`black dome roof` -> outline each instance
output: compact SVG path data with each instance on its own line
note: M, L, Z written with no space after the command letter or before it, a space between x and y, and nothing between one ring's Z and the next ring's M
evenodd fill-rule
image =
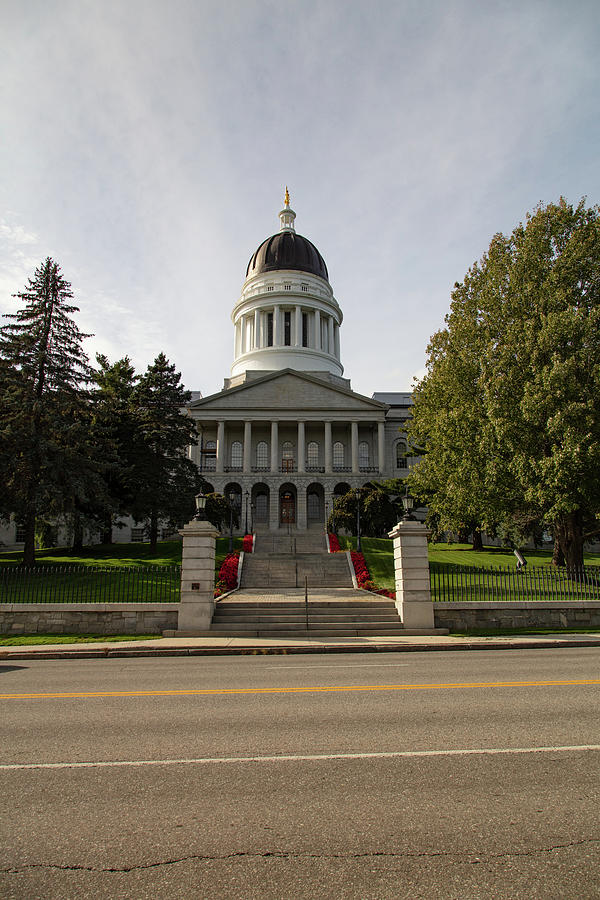
M284 269L298 270L316 275L328 281L328 271L322 256L314 245L306 238L290 230L283 230L263 241L251 258L247 268L246 277L266 272Z

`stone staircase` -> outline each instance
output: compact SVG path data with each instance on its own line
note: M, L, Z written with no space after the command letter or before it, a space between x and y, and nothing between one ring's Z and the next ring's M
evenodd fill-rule
M331 554L327 553L324 533L310 533L294 536L257 535L254 554L245 554L240 585L240 589L257 588L268 590L286 588L303 588L307 582L310 589L317 587L342 587L351 588L353 584L348 559L345 553Z
M416 634L403 629L393 601L352 588L319 588L308 592L308 604L305 604L305 590L292 588L286 590L269 592L262 589L237 590L216 605L210 632L212 636L251 637L263 638L274 637L333 637Z

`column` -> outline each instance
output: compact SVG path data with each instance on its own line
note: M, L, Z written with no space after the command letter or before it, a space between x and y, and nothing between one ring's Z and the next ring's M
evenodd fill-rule
M396 595L395 604L404 627L408 629L433 629L435 624L433 604L431 600L427 539L431 532L419 521L402 519L388 535L393 539Z
M321 334L320 313L317 308L314 313L314 319L315 341L314 346L316 350L321 350Z
M335 357L339 360L341 359L340 346L340 331L338 323L334 323L334 351Z
M280 307L276 305L273 310L273 346L280 346Z
M384 473L385 467L385 424L382 422L378 422L378 467L380 475Z
M295 306L295 327L294 346L299 348L302 344L302 310L300 306Z
M243 474L250 474L251 470L251 430L252 426L250 421L245 421L244 426L243 462Z
M324 425L325 429L324 436L324 444L325 456L324 461L325 473L332 473L332 432L331 421L325 421Z
M271 426L271 473L275 475L278 471L278 421L272 421Z
M333 319L330 315L327 319L328 345L328 351L330 355L334 355L334 349L333 326Z
M261 346L260 339L260 318L261 318L259 309L256 309L254 315L254 348L258 350Z
M209 631L214 610L215 552L215 542L218 532L209 521L192 520L179 532L183 538L181 577L181 591L178 615L178 632Z
M215 471L218 473L223 473L224 469L225 451L225 424L222 420L217 423L217 437L216 460L216 466Z
M360 474L359 469L358 444L358 422L351 422L351 450L352 470L352 474L356 475Z
M240 321L239 319L235 322L234 353L235 359L241 355L241 334Z
M305 423L299 420L298 424L297 447L298 448L297 452L298 456L297 463L297 469L298 473L305 473Z

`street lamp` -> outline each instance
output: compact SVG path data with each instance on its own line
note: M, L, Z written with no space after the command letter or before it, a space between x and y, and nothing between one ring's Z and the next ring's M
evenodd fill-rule
M247 489L245 492L245 532L246 536L249 532L248 531L248 508L249 492Z
M200 493L195 496L196 512L195 518L199 521L206 521L206 507L207 497L202 493Z
M357 546L356 548L360 553L361 549L361 542L360 519L360 488L356 488L355 493L357 504Z
M408 490L408 485L405 489L405 494L402 498L402 502L404 511L403 521L416 521L415 515L412 515L412 511L414 507L414 499L409 495Z
M234 491L230 491L228 495L230 506L230 523L229 542L228 551L230 554L233 550L233 514L236 495Z
M250 506L251 514L251 534L253 531L254 526L255 510L255 503L251 502Z

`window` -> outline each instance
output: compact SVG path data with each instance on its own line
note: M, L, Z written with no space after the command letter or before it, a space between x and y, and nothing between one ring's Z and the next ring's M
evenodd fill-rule
M273 346L273 313L267 313L267 346Z
M340 468L344 467L344 447L343 443L339 442L335 442L333 446L333 468Z
M317 442L312 441L308 443L307 450L307 465L310 467L317 467L319 464L319 446Z
M242 443L239 441L234 441L231 445L231 468L241 468L243 460L243 452Z
M284 311L284 346L291 346L291 311Z
M265 493L260 493L256 495L255 504L255 520L262 523L266 522L268 518L268 495Z
M302 282L301 287L302 292L308 292L309 288L308 284L303 283Z
M268 444L264 441L259 441L256 448L256 464L257 468L267 468L269 464L268 455Z
M214 471L216 467L216 441L207 441L202 452L203 462L202 468L206 471Z
M131 542L144 542L145 538L145 527L137 527L131 529Z
M321 507L319 494L315 492L311 492L307 494L307 516L310 521L319 521L321 517Z
M361 441L358 447L359 467L365 468L369 467L369 447L367 441Z
M285 441L282 446L282 472L290 471L294 471L294 449L292 443L288 441Z
M25 526L21 525L17 525L16 530L15 543L24 543L26 535L26 530Z
M302 313L302 347L308 347L308 313Z
M407 457L406 459L407 446L406 442L401 440L397 442L396 447L396 469L407 469Z

